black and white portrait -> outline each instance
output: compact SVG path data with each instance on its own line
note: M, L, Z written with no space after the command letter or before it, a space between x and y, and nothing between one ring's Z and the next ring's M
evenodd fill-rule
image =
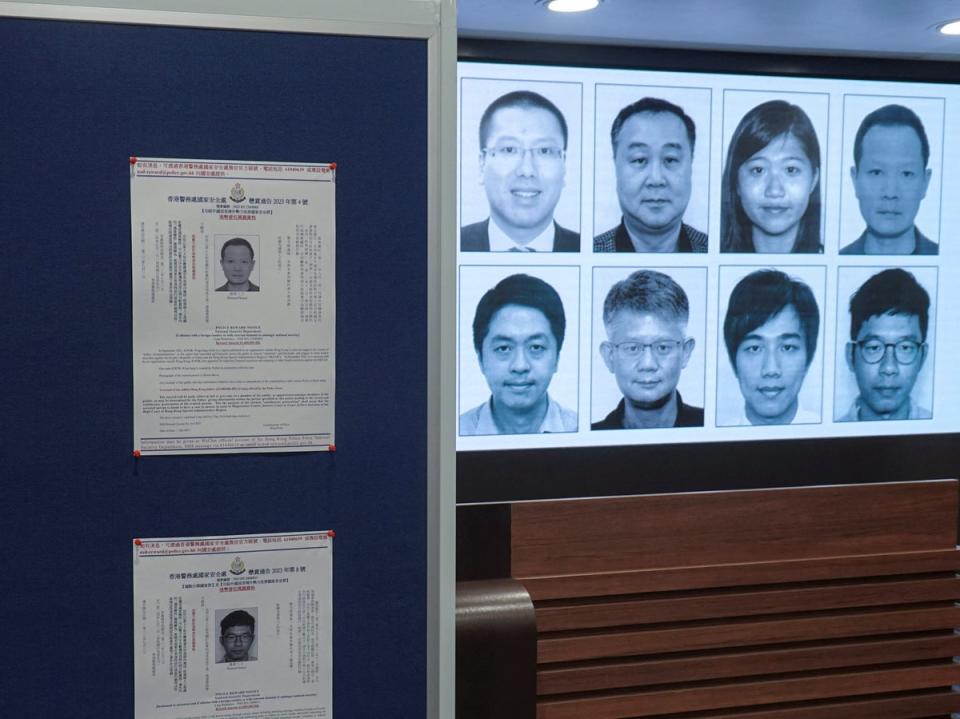
M872 267L838 267L837 337L834 418L837 422L931 419L933 415L934 359L938 271L936 267Z
M217 635L215 645L216 649L215 658L216 663L234 663L251 662L257 660L257 617L258 611L256 607L232 608L215 610L215 628Z
M717 379L717 426L741 426L803 424L817 424L822 422L823 351L823 311L825 294L826 268L822 266L721 266L719 275L720 311L718 322Z
M595 267L593 271L593 295L591 358L591 426L593 430L677 427L702 427L704 423L703 409L707 270L703 267L649 268L645 267Z
M943 135L945 104L942 98L903 98L860 95L844 95L843 162L846 170L843 174L841 200L840 255L939 255L940 227L941 177L943 166Z
M829 95L819 93L780 93L728 90L724 92L724 160L721 184L721 218L720 251L726 253L823 253L823 208L828 176L824 149L828 140Z
M539 82L520 82L486 79L464 78L461 82L461 214L460 251L575 252L580 251L581 85L573 83Z
M461 266L460 272L459 386L459 436L576 432L578 428L579 267L521 267Z
M594 252L707 252L708 243L711 93L710 89L597 84L596 89L594 156Z

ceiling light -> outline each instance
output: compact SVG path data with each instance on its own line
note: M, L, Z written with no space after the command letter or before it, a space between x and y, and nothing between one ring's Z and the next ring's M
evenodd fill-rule
M598 6L601 0L537 0L539 4L544 4L549 10L557 12L581 12L594 9Z
M946 35L960 35L960 20L952 20L944 23L938 26L939 32Z

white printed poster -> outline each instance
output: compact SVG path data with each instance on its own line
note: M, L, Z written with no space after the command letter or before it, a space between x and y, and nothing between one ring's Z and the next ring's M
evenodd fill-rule
M327 450L334 444L335 240L335 165L142 158L130 158L131 197L134 381L134 453L143 455Z
M236 719L329 719L332 715L332 532L319 531L304 533L133 540L133 559L135 686L135 719L207 719L226 716Z

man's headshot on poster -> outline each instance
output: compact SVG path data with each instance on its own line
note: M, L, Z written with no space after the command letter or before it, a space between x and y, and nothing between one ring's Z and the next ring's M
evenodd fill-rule
M519 434L573 432L577 430L577 412L562 406L550 397L548 389L557 370L566 330L566 317L560 296L553 287L542 279L525 274L513 274L501 280L484 294L477 305L472 326L473 346L480 369L490 390L489 400L461 414L459 421L460 436L503 434Z
M247 239L240 237L234 237L223 243L220 252L220 262L223 273L226 279L226 283L215 289L219 292L259 292L260 288L249 279L255 265L254 249Z
M820 412L800 406L799 395L816 352L820 323L820 313L813 291L805 282L776 269L762 269L749 273L737 283L730 295L722 330L727 356L739 386L742 402L735 414L717 421L723 426L770 425L820 423Z
M782 100L772 100L753 107L741 120L734 131L728 149L722 179L721 226L721 252L742 253L817 253L824 251L821 236L821 169L820 146L813 124L802 108Z
M576 252L580 249L579 233L561 226L554 220L554 213L565 185L566 159L569 135L567 121L558 107L544 95L528 90L516 90L500 96L487 107L479 121L479 175L489 207L488 219L461 227L461 251Z
M930 184L932 171L929 166L930 144L922 121L915 111L901 104L888 104L869 113L860 124L854 139L853 162L850 173L860 213L867 227L858 238L840 250L841 255L885 254L894 255L937 255L940 247L924 235L916 225L915 221Z
M930 296L912 273L902 268L890 268L874 274L855 291L849 301L850 323L849 339L845 348L846 367L856 380L858 394L851 407L836 420L842 422L853 421L931 419L931 409L920 405L913 396L914 387L929 353L928 334L930 311Z
M217 662L225 663L255 661L256 657L251 651L255 641L255 618L247 611L240 609L229 612L219 623L220 627L219 641L223 650L223 658Z
M616 180L616 190L622 216L619 225L594 237L594 252L707 252L707 234L683 222L691 194L693 158L697 140L694 120L679 106L662 98L645 97L621 109L612 123L610 137Z

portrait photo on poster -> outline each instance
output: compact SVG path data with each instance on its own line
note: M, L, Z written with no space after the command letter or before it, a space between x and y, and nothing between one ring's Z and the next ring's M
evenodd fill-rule
M934 395L938 270L935 266L903 267L842 267L838 269L834 420L840 422L931 419L935 416Z
M214 629L216 636L213 644L216 649L215 660L217 664L257 661L258 657L256 636L258 608L254 607L216 609L214 616Z
M897 97L846 94L843 99L843 163L839 241L840 255L939 255L945 100L941 98Z
M716 423L717 427L822 423L823 400L823 326L826 280L826 266L720 266L719 271L719 300L717 366L717 402Z
M708 247L711 116L711 89L642 85L599 84L595 86L594 164L593 203L594 209L593 252L706 252Z
M579 425L579 314L580 268L575 266L460 266L460 276L458 355L459 436L577 432Z
M460 103L460 250L465 252L500 251L576 252L581 249L582 87L580 83L462 78Z
M707 267L650 268L646 267L601 267L593 267L590 358L591 378L591 430L679 427L702 427L704 423L705 351L707 292Z
M723 92L723 167L721 179L720 251L724 253L822 253L824 249L824 202L828 186L828 169L825 164L825 153L829 140L829 94L777 92L729 89Z
M217 292L237 293L260 292L259 273L256 269L256 264L259 257L259 235L228 235L216 234L214 243L217 255L214 265L216 279L214 283Z

